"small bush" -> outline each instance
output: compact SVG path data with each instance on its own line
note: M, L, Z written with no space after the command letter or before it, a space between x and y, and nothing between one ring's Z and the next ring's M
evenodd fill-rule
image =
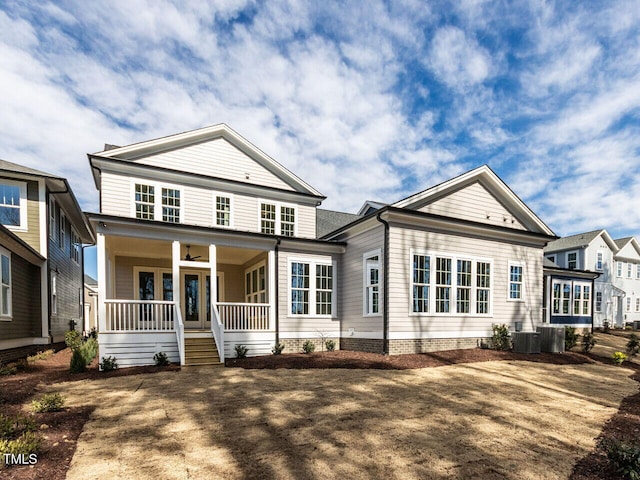
M577 345L578 340L580 335L576 333L575 328L570 326L565 326L565 352L570 350Z
M245 345L240 344L236 344L234 347L235 352L238 359L246 358L248 351L248 347Z
M302 344L302 349L303 353L307 354L311 353L315 351L315 345L311 340L307 340Z
M15 375L17 372L17 367L10 365L4 365L1 361L0 363L0 376Z
M330 352L335 350L336 345L335 341L331 339L327 339L325 342L325 346L327 350L328 351Z
M36 354L27 357L27 362L30 363L34 363L38 361L45 360L54 354L53 350L49 349L49 350L37 352Z
M87 365L89 365L96 356L98 349L98 343L95 339L91 338L84 342L81 343L77 350L73 350L70 367L71 372L76 373L82 372L86 370Z
M612 359L614 364L619 365L620 365L627 359L627 355L625 353L621 352L616 352L612 354Z
M640 442L636 441L631 443L622 441L615 439L610 440L605 440L601 442L601 446L604 450L610 463L612 464L618 474L632 480L640 480Z
M87 336L88 337L86 338L98 340L98 333L96 327L92 327L90 331Z
M495 350L511 350L511 344L510 335L508 327L504 324L499 325L497 324L492 324L492 345Z
M596 343L595 337L592 333L588 332L583 335L582 342L582 348L583 352L587 353L590 352Z
M629 335L629 339L626 345L626 351L628 355L633 357L633 356L637 355L640 349L640 340L636 334L633 333Z
M285 348L285 345L282 343L278 343L274 345L271 350L273 355L280 355Z
M72 330L65 333L65 343L73 352L78 351L83 343L80 333L74 330Z
M33 400L31 404L32 406L32 410L36 413L40 413L60 411L63 409L65 401L63 397L58 393L48 393L50 394L45 394L38 400Z
M13 417L0 414L0 440L11 440L16 438L26 432L34 431L36 428L35 422L31 418L21 415Z
M169 359L166 353L162 352L159 352L154 355L153 359L156 366L168 366L170 363Z
M610 325L609 321L604 321L603 324L603 333L609 333L610 331Z
M28 456L37 453L41 443L41 437L37 434L33 432L25 432L16 439L6 440L0 440L0 456L3 464L5 461L5 454L14 455L24 455Z
M107 356L109 357L103 357L101 362L100 363L100 369L103 371L109 371L114 370L118 368L118 365L116 357L112 356Z

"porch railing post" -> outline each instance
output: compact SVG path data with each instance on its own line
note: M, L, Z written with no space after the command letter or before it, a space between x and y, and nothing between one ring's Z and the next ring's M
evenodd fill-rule
M104 234L98 232L97 237L97 259L98 293L98 330L102 332L107 331L106 327L107 323L106 318L106 309L105 302L107 289L106 280L106 247Z
M267 269L268 267L268 302L270 306L269 311L269 319L268 317L269 324L268 329L271 330L275 329L275 315L277 306L275 296L277 276L276 274L277 266L275 263L275 250L270 250L268 253Z

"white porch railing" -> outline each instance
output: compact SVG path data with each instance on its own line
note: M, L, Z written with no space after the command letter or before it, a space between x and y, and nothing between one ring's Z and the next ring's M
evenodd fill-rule
M113 300L105 300L106 314L106 332L145 331L151 331L155 332L164 331L174 331L174 321L176 317L175 303L168 301L134 300Z
M267 303L235 303L221 302L217 304L221 321L225 331L267 331L271 330L269 313L270 305Z
M220 362L224 363L224 333L225 329L223 324L221 321L219 313L216 306L213 302L210 306L212 315L211 316L212 319L211 324L211 330L215 341L219 356Z

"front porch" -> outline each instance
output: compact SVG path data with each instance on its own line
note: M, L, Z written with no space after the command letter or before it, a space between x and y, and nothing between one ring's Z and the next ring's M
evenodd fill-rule
M97 239L99 288L98 319L100 338L100 357L115 356L121 366L153 364L153 356L160 351L166 353L170 360L182 365L202 364L205 349L218 356L210 355L211 363L224 363L225 358L234 356L234 346L241 343L249 347L249 355L269 354L276 339L275 310L276 261L274 241L260 241L245 245L232 246L209 235L204 245L203 238L189 238L170 241L123 235L105 234L100 232ZM209 341L212 348L203 346Z

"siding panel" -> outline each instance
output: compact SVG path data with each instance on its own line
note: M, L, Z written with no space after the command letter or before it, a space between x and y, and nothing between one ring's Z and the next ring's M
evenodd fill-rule
M40 268L31 264L16 254L11 254L12 316L12 321L0 321L0 339L7 340L31 337L41 337L41 315L40 276Z

